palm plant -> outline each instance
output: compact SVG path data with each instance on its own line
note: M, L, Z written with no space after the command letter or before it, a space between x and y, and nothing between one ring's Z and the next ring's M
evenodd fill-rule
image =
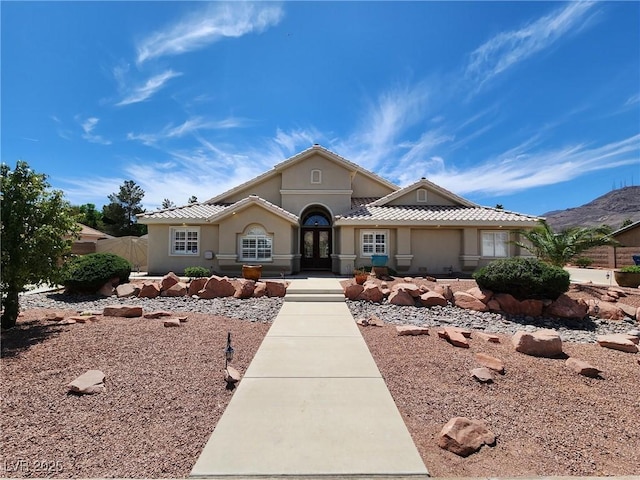
M541 260L556 266L562 267L574 257L591 248L606 245L617 245L616 241L608 236L610 230L607 226L591 227L576 227L560 231L559 233L554 232L545 220L539 220L540 225L530 230L522 230L517 233L527 242L513 242L518 246L527 250L532 253Z

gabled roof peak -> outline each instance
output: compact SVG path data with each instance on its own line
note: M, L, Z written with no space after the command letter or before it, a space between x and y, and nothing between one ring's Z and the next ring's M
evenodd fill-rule
M396 199L420 188L426 188L434 191L446 198L447 198L454 202L467 207L477 207L480 206L451 192L431 182L424 177L421 178L421 179L414 183L389 194L371 203L372 206L383 206Z

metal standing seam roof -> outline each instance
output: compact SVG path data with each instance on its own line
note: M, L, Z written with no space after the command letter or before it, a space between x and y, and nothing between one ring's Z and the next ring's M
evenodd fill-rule
M528 223L538 221L540 217L516 213L504 210L486 207L442 206L416 206L412 205L402 206L376 206L366 205L362 207L345 214L337 216L336 220L340 223L361 222L366 223L374 221L391 222L395 221L406 222L416 221L425 222L518 222Z

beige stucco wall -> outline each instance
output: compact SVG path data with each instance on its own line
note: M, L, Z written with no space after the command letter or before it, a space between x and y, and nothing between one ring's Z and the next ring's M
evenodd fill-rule
M423 189L427 191L427 197L426 202L417 202L417 190L411 191L389 202L389 205L432 205L451 206L457 204L430 189Z
M148 227L148 270L150 274L159 275L163 275L171 271L179 275L183 273L184 268L192 266L199 266L216 269L216 263L215 258L212 260L205 260L204 256L204 252L209 250L215 253L218 251L218 227L215 225L197 225L200 229L200 250L198 255L170 255L170 228L173 226L180 227L185 226L181 224L175 225L166 225L150 224Z
M413 257L409 271L423 275L442 275L451 272L461 271L460 256L463 251L463 239L462 230L458 229L413 229L411 233L411 242Z
M353 197L383 197L393 192L394 190L386 185L372 180L371 178L360 173L356 173L352 181Z
M627 247L640 247L640 225L634 228L619 234L614 237L619 243L620 241L620 246Z
M231 203L239 201L251 195L256 195L276 205L281 206L281 199L280 192L282 180L281 175L275 174L261 182L246 188L238 190L222 200L222 201Z

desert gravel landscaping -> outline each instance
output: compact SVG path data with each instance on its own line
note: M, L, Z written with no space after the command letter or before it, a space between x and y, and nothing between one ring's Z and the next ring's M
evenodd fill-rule
M226 305L209 301L175 303L163 298L145 306L145 313L166 304L173 311L189 311L187 321L178 328L164 328L162 319L100 317L96 322L61 326L44 320L47 313L63 311L70 316L85 308L79 304L61 302L59 297L42 297L49 308L27 307L16 328L2 333L2 416L1 425L3 477L124 477L149 478L186 477L233 394L223 380L224 356L227 334L231 330L235 355L232 365L244 373L269 328L274 306L271 299L230 302ZM514 352L508 334L499 334L502 343L492 344L472 335L469 349L458 349L436 335L437 326L430 326L430 336L398 336L394 324L381 327L360 327L365 339L427 467L433 476L547 475L637 475L640 463L640 355L607 349L594 344L563 342L563 352L587 361L603 371L600 378L582 377L565 366L565 360L532 357ZM455 415L484 420L498 437L496 444L464 458L437 447L437 435L444 424ZM68 394L66 384L89 369L101 369L105 374L105 393L81 396ZM479 351L504 360L506 372L490 384L479 384L468 372L478 366L474 355ZM217 305L214 313L200 313L208 303ZM94 308L114 302L112 298L93 302ZM573 292L577 296L594 295L592 289ZM637 306L640 295L633 294L626 301ZM468 283L462 282L455 288L468 288ZM385 309L378 315L384 320Z

